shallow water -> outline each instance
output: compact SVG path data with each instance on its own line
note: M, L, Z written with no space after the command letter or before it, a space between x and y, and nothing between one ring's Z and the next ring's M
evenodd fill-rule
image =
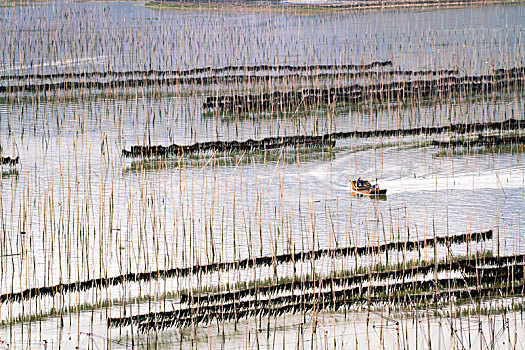
M212 66L271 64L310 64L323 63L358 64L378 60L394 60L395 66L404 69L459 69L468 73L495 67L523 65L524 4L501 4L476 7L434 10L410 9L303 15L285 14L277 12L264 13L207 11L195 12L160 11L147 9L140 3L114 2L105 3L91 2L84 3L59 1L20 7L0 8L1 18L0 24L3 74L77 71L75 72L114 70L182 69Z
M469 248L503 254L525 253L522 229L525 225L525 165L524 152L439 156L437 147L422 147L425 137L338 140L333 152L284 150L263 156L255 154L217 155L230 163L224 166L212 158L200 164L160 161L160 169L137 171L120 152L136 144L189 144L203 141L260 139L265 137L356 130L444 125L452 123L499 121L511 118L523 119L525 105L522 92L497 93L489 98L462 97L445 101L415 102L411 105L363 106L349 110L347 105L330 110L309 110L291 115L248 116L204 114L201 105L209 91L205 88L170 87L157 94L142 88L125 91L80 91L0 96L0 144L3 156L21 156L17 174L2 175L1 190L0 293L139 271L148 271L294 251L464 233L493 229L497 238ZM525 5L514 4L429 11L411 10L372 11L301 16L273 13L162 12L150 10L136 3L50 3L0 9L0 74L147 69L181 69L209 66L268 64L363 63L391 59L398 69L456 69L468 73L524 64ZM21 314L37 314L63 303L57 298L44 298L28 312L32 303L4 303L0 308L0 319L6 321ZM151 286L114 287L114 295L72 295L68 305L78 304L118 298L154 294ZM385 201L352 196L348 183L358 176L374 180L389 191ZM188 288L201 280L198 276L169 282L172 290ZM51 318L39 333L55 335L57 319ZM337 263L328 258L317 263L316 270L328 271ZM249 272L221 276L235 281L253 279ZM452 246L452 255L466 254L466 246ZM261 269L259 277L271 277L272 269ZM2 339L18 334L3 328ZM351 265L371 263L365 257ZM100 315L95 323L104 324L106 318ZM220 277L214 276L207 281L214 285ZM83 315L71 321L83 324ZM441 248L440 257L451 253ZM304 266L304 275L313 267ZM72 333L84 331L80 325ZM288 275L289 268L278 273Z

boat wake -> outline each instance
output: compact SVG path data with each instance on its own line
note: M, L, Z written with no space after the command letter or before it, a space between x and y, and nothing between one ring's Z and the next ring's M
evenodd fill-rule
M445 174L437 173L419 177L409 177L398 179L381 179L382 188L387 188L390 194L426 191L435 191L433 192L452 190L469 190L469 191L486 189L501 190L525 188L525 167L515 167L511 168L480 171L467 173Z

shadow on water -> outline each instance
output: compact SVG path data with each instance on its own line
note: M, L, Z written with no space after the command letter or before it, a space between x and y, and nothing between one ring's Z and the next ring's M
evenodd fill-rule
M9 178L13 177L17 178L19 174L19 171L16 169L9 169L11 170L2 171L1 174L1 178Z
M368 198L371 200L381 201L385 201L387 200L387 196L386 194L372 195L366 195L353 192L351 193L352 197L364 198Z

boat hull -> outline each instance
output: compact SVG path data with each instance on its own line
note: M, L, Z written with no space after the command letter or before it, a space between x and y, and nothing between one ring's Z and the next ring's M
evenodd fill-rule
M387 191L386 189L373 188L365 186L361 186L361 187L357 186L356 181L351 181L351 188L353 192L364 195L369 196L373 196L386 195Z

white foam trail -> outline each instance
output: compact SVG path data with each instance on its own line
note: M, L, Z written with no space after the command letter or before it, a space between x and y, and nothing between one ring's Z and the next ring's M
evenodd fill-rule
M410 177L394 180L385 180L381 181L381 187L387 189L389 194L423 191L465 190L498 189L502 190L524 188L525 186L525 167L514 167L512 168L479 171L475 172L455 174L454 175L438 174L414 178Z

